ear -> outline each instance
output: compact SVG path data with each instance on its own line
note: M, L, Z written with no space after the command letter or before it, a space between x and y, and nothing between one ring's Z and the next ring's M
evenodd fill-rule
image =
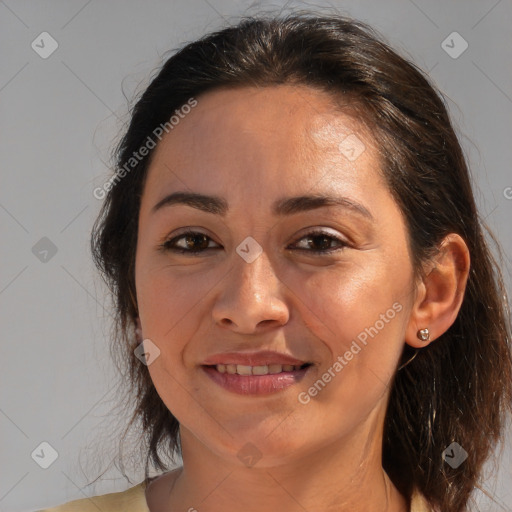
M139 343L143 341L142 329L140 319L137 315L136 322L136 327L135 331L136 335L136 338Z
M468 248L462 237L452 232L444 238L440 245L438 253L430 263L431 269L418 285L416 297L411 313L405 336L406 343L415 348L423 348L447 331L455 320L462 304L470 267L470 257ZM430 339L426 341L419 339L417 335L418 331L425 328L429 331Z

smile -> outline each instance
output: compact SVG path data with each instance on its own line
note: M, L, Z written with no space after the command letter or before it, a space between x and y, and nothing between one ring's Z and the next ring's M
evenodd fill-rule
M221 373L244 375L257 375L278 374L284 372L291 372L295 370L300 370L310 365L306 363L302 365L288 365L274 364L253 366L229 364L219 364L215 366L216 370Z
M306 374L312 364L306 363L302 365L288 365L274 364L253 366L229 364L203 365L202 368L208 377L218 385L228 391L239 394L248 395L261 395L273 393L283 390L299 382Z

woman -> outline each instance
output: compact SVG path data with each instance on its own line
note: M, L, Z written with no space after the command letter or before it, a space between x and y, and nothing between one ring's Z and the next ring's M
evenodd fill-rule
M119 145L116 174L94 194L106 198L91 239L95 259L115 295L119 325L117 342L128 366L135 405L132 423L139 420L147 452L145 480L127 491L70 503L51 510L198 511L428 511L459 512L465 509L485 462L500 437L512 394L510 329L501 275L484 239L463 154L439 94L415 66L397 55L365 25L342 17L317 17L303 13L281 18L251 18L187 45L168 60L135 105L127 132ZM173 455L181 454L184 466L168 472ZM150 480L149 464L164 473Z

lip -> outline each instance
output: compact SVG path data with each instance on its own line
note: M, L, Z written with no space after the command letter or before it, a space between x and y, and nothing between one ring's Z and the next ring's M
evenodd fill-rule
M260 351L256 352L234 352L218 354L208 357L203 363L204 366L210 366L220 364L233 364L251 366L257 366L273 364L300 366L311 361L309 361L296 359L289 355L273 351Z
M312 366L310 366L296 370L276 374L256 375L244 375L221 373L213 366L203 365L201 368L208 377L219 386L231 392L243 395L264 395L279 392L301 381Z

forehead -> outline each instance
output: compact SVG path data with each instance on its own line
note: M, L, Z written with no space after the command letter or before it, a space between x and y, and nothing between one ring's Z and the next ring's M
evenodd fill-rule
M178 175L196 185L205 179L253 180L257 177L259 184L286 183L301 181L308 185L323 175L331 180L336 178L346 183L368 179L375 181L380 166L373 138L362 122L351 113L353 105L346 99L346 110L327 93L304 86L280 85L262 88L249 87L214 90L197 97L197 105L164 137L155 150L149 170L148 185L155 181L172 180Z

